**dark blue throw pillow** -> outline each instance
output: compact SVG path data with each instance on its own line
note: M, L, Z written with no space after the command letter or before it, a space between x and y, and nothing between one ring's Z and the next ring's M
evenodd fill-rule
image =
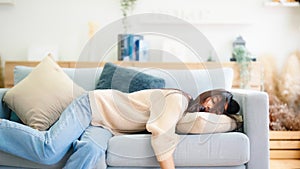
M112 63L106 63L100 76L100 78L97 84L96 89L113 89L128 93L146 89L151 89L164 88L165 86L165 82L163 78L161 78L146 74L142 72L128 68L118 66Z

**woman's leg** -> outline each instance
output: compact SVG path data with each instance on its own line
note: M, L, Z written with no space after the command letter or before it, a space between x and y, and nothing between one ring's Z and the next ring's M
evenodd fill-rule
M53 164L59 161L63 157L70 147L73 141L79 138L79 137L85 129L85 128L89 126L91 119L91 112L87 93L72 102L64 111L61 115L58 121L47 131L39 131L30 127L3 119L0 124L0 150L16 155L35 162L46 164Z
M80 139L73 142L74 150L74 152L69 159L66 164L64 168L65 169L89 169L96 168L103 169L107 168L105 158L108 142L109 140L112 136L111 132L101 127L89 126L80 138Z

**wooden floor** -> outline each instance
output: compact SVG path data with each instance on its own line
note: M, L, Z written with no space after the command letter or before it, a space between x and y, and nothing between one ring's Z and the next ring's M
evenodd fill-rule
M270 169L300 169L300 131L270 131Z

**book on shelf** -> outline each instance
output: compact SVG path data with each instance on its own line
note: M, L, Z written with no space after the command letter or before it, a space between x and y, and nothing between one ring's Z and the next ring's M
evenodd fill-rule
M138 61L142 59L141 56L144 52L143 45L143 41L144 39L142 35L130 34L119 34L118 37L118 60L121 61Z

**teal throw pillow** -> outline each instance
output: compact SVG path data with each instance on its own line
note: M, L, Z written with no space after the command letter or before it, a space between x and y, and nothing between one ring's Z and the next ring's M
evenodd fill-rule
M10 115L10 116L9 120L12 121L20 123L22 123L22 121L20 119L14 111L12 111Z
M113 89L128 93L146 89L151 89L164 88L165 86L165 80L162 78L157 77L132 69L119 66L116 65L112 63L106 63L100 76L100 78L96 86L96 89Z

